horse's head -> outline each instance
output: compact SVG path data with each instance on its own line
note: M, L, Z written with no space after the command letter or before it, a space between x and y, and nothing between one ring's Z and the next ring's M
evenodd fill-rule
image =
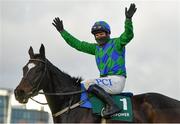
M23 77L20 83L14 91L16 100L17 100L21 103L27 103L29 98L38 94L39 90L43 89L42 88L42 84L41 82L43 81L46 74L47 68L45 54L45 49L43 45L44 44L42 44L39 51L41 53L37 54L34 54L33 49L31 46L29 50L30 59L27 63L23 68Z

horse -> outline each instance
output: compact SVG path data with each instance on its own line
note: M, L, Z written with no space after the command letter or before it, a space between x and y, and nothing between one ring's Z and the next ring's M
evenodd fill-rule
M28 50L30 58L26 65L23 68L23 76L19 84L14 91L15 96L16 100L25 105L31 97L38 95L42 89L48 104L51 111L54 123L100 123L102 118L103 117L92 114L92 109L79 107L80 99L80 93L84 91L81 90L81 85L82 77L73 77L66 73L62 71L55 66L46 58L45 53L45 48L42 43L38 54L34 54L32 46ZM140 123L151 122L156 123L154 122L159 122L163 123L164 122L168 123L173 122L180 122L180 101L176 100L164 95L157 93L152 92L150 93L138 94L132 96L133 115L133 122ZM110 123L114 122L118 123L123 121L113 121L107 118L105 122ZM62 113L57 116L53 116L60 111Z

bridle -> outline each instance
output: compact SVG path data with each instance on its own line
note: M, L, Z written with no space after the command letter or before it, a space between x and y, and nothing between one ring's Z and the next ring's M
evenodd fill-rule
M31 59L28 61L37 61L43 63L45 65L43 74L42 75L40 80L36 86L34 86L34 83L31 83L32 87L33 87L32 91L27 94L27 95L31 95L34 96L40 94L52 96L56 95L57 96L63 96L72 95L79 94L85 92L86 92L86 90L82 90L69 92L65 92L51 93L39 92L39 88L42 82L46 75L47 71L47 59L44 60L46 61L39 59ZM72 105L71 106L71 102L69 102L69 106L58 112L52 115L55 117L56 117L64 113L65 112L75 108L79 106L84 103L86 99L84 100L82 100ZM31 97L29 98L36 102L42 105L46 105L49 103L42 103L36 100ZM26 80L27 73L24 78L23 76L23 80L24 79ZM75 81L78 82L79 82L79 80Z
M45 66L43 74L41 77L41 79L39 80L37 85L35 87L34 82L32 83L31 84L33 88L31 92L27 93L27 95L33 95L34 96L39 94L39 89L40 85L42 82L46 74L47 70L47 60L44 61L40 59L30 59L29 62L32 61L37 61L43 63ZM29 70L23 78L23 80L28 80L26 78L28 74Z

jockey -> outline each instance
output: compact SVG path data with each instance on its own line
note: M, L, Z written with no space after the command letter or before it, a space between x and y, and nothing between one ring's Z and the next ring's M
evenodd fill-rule
M108 94L118 94L122 92L124 88L126 77L125 56L125 48L126 44L130 42L134 35L133 32L132 20L131 20L137 8L136 8L135 4L131 4L129 9L125 8L125 14L126 18L125 23L125 31L119 36L121 37L114 38L110 38L111 30L110 31L110 26L104 21L97 21L92 27L91 32L94 36L97 43L90 43L83 41L81 41L76 38L66 31L63 27L63 22L58 17L54 19L52 24L53 24L67 43L72 47L78 50L79 51L90 54L95 56L97 66L100 72L100 77L98 78L85 80L83 81L82 82L87 90L87 91L92 93L94 94L103 101L106 105L105 109L102 113L103 118L108 118L109 116L113 114L121 111L121 109L113 102L112 97Z

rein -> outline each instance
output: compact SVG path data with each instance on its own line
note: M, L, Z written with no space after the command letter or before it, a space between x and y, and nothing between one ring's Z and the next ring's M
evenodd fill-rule
M38 92L38 94L48 95L51 96L56 96L54 95L58 96L62 96L73 95L79 94L87 91L85 90L81 90L79 91L68 92L62 93L50 93ZM31 97L30 99L39 104L43 105L47 105L49 103L43 103L38 101Z
M73 95L82 93L86 91L87 90L79 90L81 91L76 91L68 92L64 92L60 93L62 92L56 93L48 93L40 92L37 94L42 94L51 96L55 95L60 96Z

